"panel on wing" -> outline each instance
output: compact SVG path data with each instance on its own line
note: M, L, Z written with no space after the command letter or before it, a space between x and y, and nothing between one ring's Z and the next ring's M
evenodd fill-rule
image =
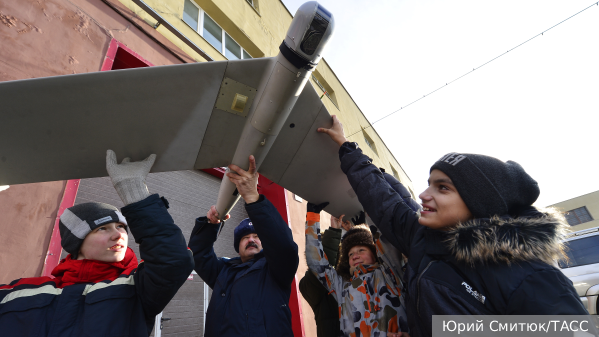
M236 114L219 109L215 107L211 116L195 165L195 169L201 169L228 166L230 164L242 133L243 128L249 115ZM273 67L276 62L276 58L262 58L258 59L229 61L224 77L232 79L239 83L252 88L257 88L258 93L265 88L265 76L270 73L269 69Z
M316 132L318 127L331 127L332 123L331 117L311 85L306 85L287 121L286 125L282 130L261 167L259 172L271 180L306 200L314 203L331 202L324 210L336 217L344 213L347 217L354 216L363 209L347 178L341 170L338 154L338 145L333 142L328 135ZM292 128L288 127L292 123L296 125Z

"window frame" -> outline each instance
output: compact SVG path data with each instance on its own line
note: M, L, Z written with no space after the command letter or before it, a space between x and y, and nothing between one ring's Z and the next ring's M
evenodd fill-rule
M374 141L370 135L369 136L364 129L362 131L364 140L369 147L374 153L377 157L379 156L378 151L378 150Z
M390 162L390 166L392 171L392 175L399 181L400 181L400 179L398 171L396 170L395 169L391 163Z
M329 92L324 86L316 77L313 72L311 75L311 78L316 84L335 107L339 110L339 108L337 104L333 98L331 97Z
M244 53L250 56L250 60L254 58L247 50L243 48L241 44L239 43L221 26L193 0L184 0L190 2L198 8L198 17L196 21L198 22L198 27L194 28L185 21L182 15L181 19L187 26L191 28L202 37L205 41L222 55L225 59L230 60L226 55L226 35L229 35L230 39L240 47L241 51L241 56L240 60L244 59ZM218 49L207 40L204 36L204 15L208 16L221 30L221 50ZM185 4L183 7L183 13L185 13Z
M564 212L564 216L570 226L575 226L590 222L595 220L591 214L588 210L585 204L585 206L580 207ZM580 218L575 211L580 209L584 209L590 220L582 222ZM571 214L579 221L575 224L571 224L568 220L568 215Z

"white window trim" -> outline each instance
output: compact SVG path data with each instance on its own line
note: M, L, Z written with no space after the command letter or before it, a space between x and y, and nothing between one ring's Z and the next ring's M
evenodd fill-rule
M246 50L229 34L209 15L193 0L188 0L199 9L198 14L199 18L197 18L198 25L197 29L191 26L181 18L182 21L195 31L207 42L215 49L220 52L222 56L229 60L226 56L226 41L225 34L228 34L231 39L240 47L241 51L241 59L245 59L243 57L244 51L252 58L251 54ZM221 29L222 33L221 34L221 50L219 50L207 41L203 36L204 14L208 16L211 20L215 22L217 26Z

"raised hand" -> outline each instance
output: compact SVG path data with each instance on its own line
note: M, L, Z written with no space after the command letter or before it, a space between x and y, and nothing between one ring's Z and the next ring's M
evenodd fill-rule
M330 202L325 202L317 205L310 202L308 202L307 207L307 212L318 213L320 213L329 203Z
M256 170L256 164L254 156L250 154L249 159L249 169L246 171L237 166L232 164L228 166L229 170L226 174L230 181L236 185L238 192L247 204L258 201L259 195L257 188L259 175Z
M156 159L156 155L152 154L142 161L135 162L131 162L129 157L123 159L122 164L117 163L116 155L113 150L108 149L106 157L106 166L108 173L117 192L124 204L128 205L147 198L150 194L145 183L145 180Z
M366 224L366 215L364 211L360 211L360 212L356 217L351 219L354 225Z
M317 131L321 133L325 133L329 135L333 141L334 141L340 146L344 143L348 141L344 134L343 126L342 124L336 116L337 115L333 115L332 118L333 119L333 123L332 127L328 129L324 128L318 128Z
M333 228L340 229L342 226L343 220L342 220L345 215L344 214L337 218L331 215L330 222L330 227Z
M215 206L213 205L207 213L207 217L210 223L215 224L217 224L221 222L219 217L219 213L217 211ZM227 214L224 219L225 220L229 219L231 215Z

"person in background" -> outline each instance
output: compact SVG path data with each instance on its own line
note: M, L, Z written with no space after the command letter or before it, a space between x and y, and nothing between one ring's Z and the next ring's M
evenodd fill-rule
M194 253L195 269L199 276L214 290L207 310L204 337L257 336L273 336L292 337L291 314L288 304L291 292L291 287L299 263L298 248L294 241L289 227L272 204L257 191L258 176L254 157L250 155L248 172L235 165L230 165L227 176L236 186L239 193L245 202L245 208L249 216L238 225L234 232L234 247L240 257L230 258L217 258L213 248L221 224L215 206L211 207L206 216L198 218L189 241L189 247Z
M313 310L317 327L317 334L319 337L328 336L335 336L340 330L338 303L334 295L327 290L312 272L308 269L299 284L300 291ZM366 224L366 214L362 211L355 217L351 219L351 223L348 221L342 221L343 215L338 218L331 216L331 225L322 235L322 245L330 265L337 266L338 258L338 251L341 238L353 225ZM384 168L379 168L388 183L403 199L409 207L416 211L420 211L420 205L412 199L409 191L393 176L385 172ZM401 254L381 236L379 239L385 250L389 252L388 257L392 263L394 268L394 272L403 280L403 271L405 263L402 258ZM401 312L405 312L404 298L402 293L400 297L402 307L404 307ZM370 227L371 231L376 231L376 227Z
M326 289L309 268L299 283L299 288L302 295L312 308L317 326L317 336L322 337L337 336L340 330L339 323L338 303L334 295ZM343 221L344 214L338 218L331 216L329 229L325 230L322 236L322 246L330 264L333 266L337 265L339 245L341 240L342 232L342 227L346 231L352 227L349 221Z
M116 190L125 205L121 212L114 206L96 202L83 203L66 209L60 218L59 226L63 250L69 253L52 272L53 277L22 278L0 287L0 328L4 336L149 336L153 328L156 315L162 311L186 280L193 268L192 254L187 248L181 231L167 211L168 203L156 194L150 195L145 183L145 179L155 160L155 154L140 162L130 162L128 158L118 165L114 151L107 150L107 169ZM135 235L143 261L139 265L136 255L128 245L128 229Z
M420 196L422 207L420 216L391 188L381 173L354 143L349 142L345 137L341 123L334 115L331 129L320 128L316 131L328 134L339 147L341 166L364 208L385 237L408 258L406 277L408 290L406 302L410 332L413 336L432 336L432 315L464 315L487 314L516 315L584 315L588 314L570 280L559 270L553 266L554 261L565 255L560 239L568 226L561 213L549 210L540 210L532 206L540 192L537 182L517 163L512 161L504 162L495 158L479 154L451 153L444 155L432 165L428 182L429 186Z
M306 226L306 257L309 268L328 291L334 294L338 304L340 327L339 336L371 335L395 337L400 336L407 336L407 323L400 304L401 288L401 281L394 271L390 262L387 258L383 247L378 239L380 232L374 238L367 225L361 224L353 227L342 237L339 260L336 270L330 265L321 243L320 226L320 213L328 203L316 205L308 202Z

